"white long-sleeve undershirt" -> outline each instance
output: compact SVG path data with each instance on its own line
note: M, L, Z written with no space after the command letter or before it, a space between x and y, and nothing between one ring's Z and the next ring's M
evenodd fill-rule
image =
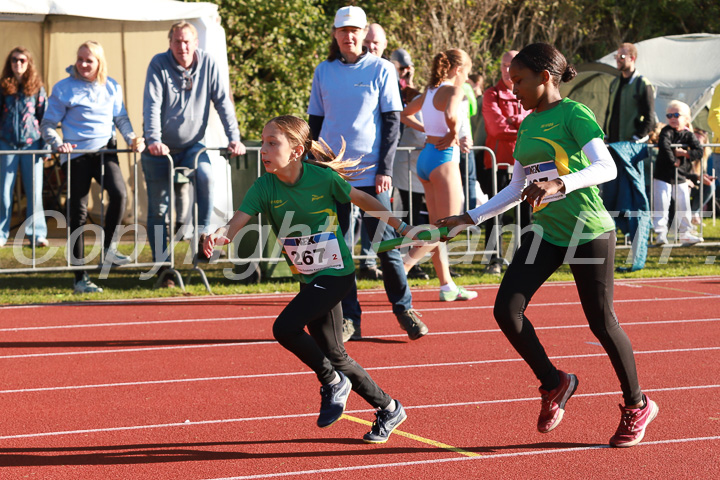
M565 185L565 193L568 194L572 191L604 183L617 177L617 167L607 147L601 139L595 138L582 147L582 150L590 161L590 165L576 172L559 177ZM515 161L512 178L510 184L499 192L486 203L467 212L476 225L488 219L499 215L512 208L520 202L522 193L526 186L527 181L524 169L519 162Z

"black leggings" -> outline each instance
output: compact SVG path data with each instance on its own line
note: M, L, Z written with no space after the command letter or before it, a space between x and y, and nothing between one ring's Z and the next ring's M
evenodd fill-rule
M122 220L126 206L127 196L125 184L116 154L106 154L102 156L98 154L86 154L70 160L70 201L69 205L70 213L69 225L70 225L71 234L86 224L88 214L87 205L92 179L94 178L98 184L102 184L107 194L108 200L108 207L104 219L104 247L108 248L114 239L115 230ZM82 265L84 257L84 235L79 235L72 246L73 258L73 265ZM75 271L76 279L80 279L85 271ZM104 178L103 180L101 167L104 162Z
M347 354L342 339L342 325L343 317L340 302L355 283L354 273L346 276L339 276L320 275L308 284L301 284L301 289L297 296L288 304L278 317L273 326L273 334L276 340L315 372L319 381L324 385L330 383L335 377L335 368L346 375L351 381L353 390L375 408L386 408L393 399L379 387L365 370ZM305 330L306 325L309 335Z
M619 325L613 306L614 256L616 236L612 230L591 241L580 246L573 252L571 248L557 246L543 240L532 232L526 233L501 283L494 308L494 315L499 326L512 345L531 368L545 390L552 390L559 385L558 371L549 359L530 322L524 313L533 295L548 278L564 263L569 263L573 274L582 306L592 332L607 352L620 383L626 405L641 404L642 394L639 386L632 346L625 332Z

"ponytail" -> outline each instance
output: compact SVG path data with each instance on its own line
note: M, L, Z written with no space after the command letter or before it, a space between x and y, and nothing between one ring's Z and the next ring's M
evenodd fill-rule
M361 163L361 159L347 160L342 160L346 149L346 144L345 140L341 135L341 147L337 156L322 138L319 142L312 140L309 141L309 147L305 150L312 155L314 159L310 159L307 155L304 160L305 162L332 169L345 180L351 180L356 176L373 166L361 168L352 168Z
M434 56L429 83L429 88L436 88L447 78L451 65L449 58L443 51Z

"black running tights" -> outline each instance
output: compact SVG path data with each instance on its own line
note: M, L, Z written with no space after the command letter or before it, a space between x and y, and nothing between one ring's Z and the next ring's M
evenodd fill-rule
M626 334L619 324L613 306L615 231L610 231L585 244L575 247L560 247L543 240L533 232L526 233L500 285L494 308L494 315L499 326L512 345L531 368L545 390L552 390L559 385L558 371L548 357L531 323L525 315L525 311L536 290L564 263L569 263L584 312L591 330L607 353L621 385L625 405L641 404L642 394L638 381L632 346Z
M375 408L386 408L393 399L381 389L364 369L347 354L342 339L342 325L343 317L340 302L355 283L354 273L346 276L319 275L308 284L301 284L301 289L297 296L288 304L278 317L273 326L273 333L276 340L315 372L322 385L327 384L335 378L335 368L346 375L352 383L352 389Z

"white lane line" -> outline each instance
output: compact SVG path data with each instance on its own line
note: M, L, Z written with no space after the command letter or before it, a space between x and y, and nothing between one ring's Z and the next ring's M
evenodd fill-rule
M563 454L601 449L610 449L609 445L596 445L592 446L536 450L508 453L484 454L471 457L464 456L438 459L379 464L344 467L288 472L269 473L254 475L215 478L206 480L246 480L264 478L272 478L307 475L314 475L326 473L392 468L466 461L479 461L503 458L533 456L559 453ZM656 441L645 441L634 447L672 444L705 441L715 441L720 440L720 436L713 436L709 437L702 437L671 439Z
M162 320L135 322L124 322L79 324L49 325L30 327L10 327L0 328L0 332L13 332L43 330L116 327L123 326L158 325L163 324L238 321L275 319L278 315L265 315L261 316L242 316ZM631 299L615 300L615 304L646 302L668 302L706 299L719 299L720 295L703 294L698 296L663 298ZM462 306L455 306L449 307L427 308L418 309L421 313L428 312L441 312L469 310L491 310L494 305ZM531 303L530 307L536 308L543 307L563 307L581 305L579 301L559 302ZM392 310L379 310L371 311L364 311L364 315L382 315L393 314Z
M264 345L277 344L276 340L258 340L254 341L197 345L183 345L159 347L144 347L113 349L61 352L51 352L32 354L21 354L0 356L0 359L35 358L40 357L55 357L59 356L80 355L133 352L156 351L183 349L229 347ZM621 326L640 326L660 324L679 324L703 322L714 322L720 320L719 318L710 319L669 320L659 321L633 322L623 322ZM482 330L447 331L443 332L432 332L427 336L448 335L460 335L490 333L501 333L500 329L486 329ZM586 323L578 325L567 325L535 327L535 330L550 330L584 328L588 328ZM394 334L370 336L363 338L372 339L405 338L406 334Z
M145 305L158 305L162 306L177 304L187 305L188 304L242 300L263 299L292 298L297 294L292 292L275 292L273 293L238 294L211 296L155 298L127 299L61 303L15 305L6 305L0 306L0 310L61 308L74 307ZM630 287L634 284L696 283L700 281L720 281L720 276L691 276L683 277L644 278L615 280L615 286ZM575 281L554 281L543 284L543 288L575 286ZM358 290L358 295L366 296L379 294L383 295L385 291L381 287L368 289ZM464 287L474 290L491 290L499 288L499 284L478 284ZM414 287L410 290L418 293L435 292L434 288Z
M183 345L159 347L145 347L114 349L94 350L84 350L65 352L51 352L32 354L20 354L0 356L0 360L5 359L48 357L113 353L172 350L179 349L206 348L248 346L276 344L276 340L257 340L252 341L215 344L211 343L202 345ZM641 326L663 324L679 324L720 321L720 318L712 318L708 319L688 319L633 322L622 322L621 326ZM501 333L500 329L484 329L482 330L471 330L436 332L431 332L427 336L480 334L489 333ZM587 324L548 326L537 326L534 330L554 330L565 329L588 328ZM406 333L369 336L365 336L366 339L406 338Z
M44 387L0 390L0 394L5 394L70 390L135 386L182 383L237 380L258 378L305 375L315 374L310 370L297 372L281 372L224 376L175 379L154 380L131 382L125 382L68 386ZM425 368L435 368L477 365L483 365L506 363L521 362L522 358L509 358L507 359L496 359L458 362L450 362L423 364L393 365L387 366L365 367L365 370L374 371ZM716 347L702 347L678 349L635 351L634 355L664 354L715 351L720 351L720 346ZM607 353L598 353L555 356L549 356L551 360L607 357Z
M0 440L9 440L23 438L47 437L67 435L82 435L92 433L97 433L140 430L160 428L185 427L203 425L224 424L257 421L284 420L318 416L316 412L308 413L223 419L192 421L190 423L176 422L163 424L137 425L118 427L47 432L0 436ZM475 401L453 403L405 406L406 409L426 409L456 407L523 402L537 402L537 397ZM712 385L697 385L648 389L643 390L647 392L665 392L715 389L720 387L717 383ZM573 397L597 397L622 394L620 392L599 392L595 393L577 394ZM373 413L373 409L346 410L347 414L354 414Z

